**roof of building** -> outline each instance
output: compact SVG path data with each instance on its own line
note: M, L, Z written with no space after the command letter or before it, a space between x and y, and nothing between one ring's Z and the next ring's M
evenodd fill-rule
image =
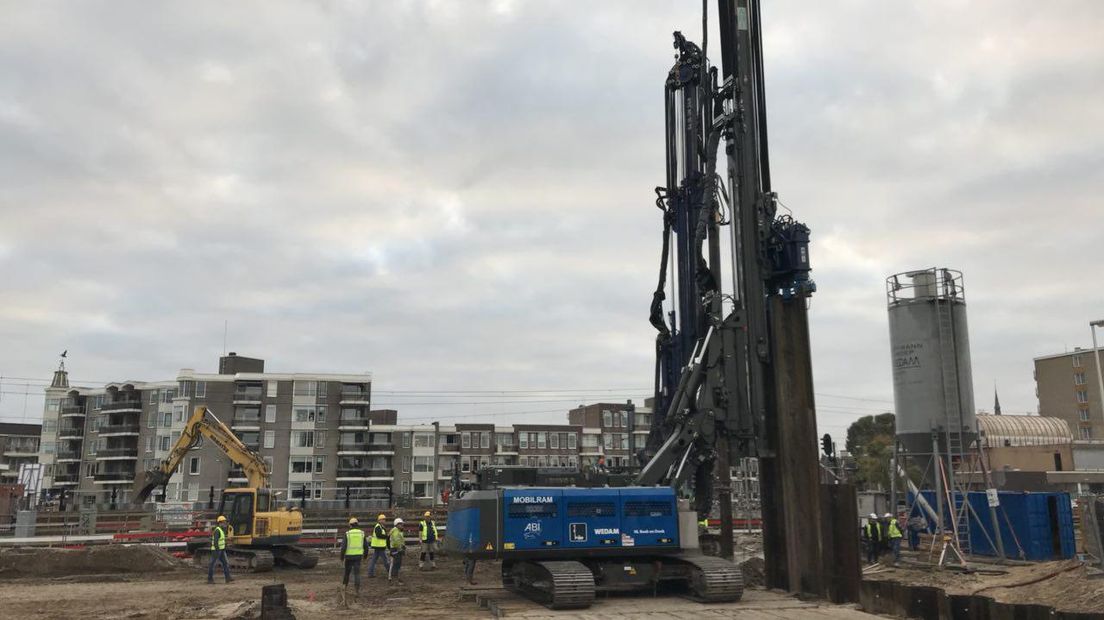
M1038 361L1052 359L1067 357L1075 355L1093 354L1095 350L1091 347L1086 348L1076 347L1074 350L1058 353L1039 356L1035 357L1033 361ZM1101 354L1104 355L1104 347L1100 347Z
M39 436L41 433L41 424L5 423L0 423L0 435L17 436Z
M1068 444L1072 443L1072 433L1066 421L1060 418L1040 416L1018 415L996 415L978 414L977 419L979 432L985 436L987 447L1005 447Z

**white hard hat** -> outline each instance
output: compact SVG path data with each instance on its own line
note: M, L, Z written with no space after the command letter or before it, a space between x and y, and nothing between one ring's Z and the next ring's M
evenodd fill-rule
M892 518L892 514L887 512L887 513L884 514L884 518Z
M402 524L404 522L402 518L397 518L399 517L395 518L394 523L396 525Z
M871 513L870 512L869 517L873 519L877 519L878 518L876 513Z

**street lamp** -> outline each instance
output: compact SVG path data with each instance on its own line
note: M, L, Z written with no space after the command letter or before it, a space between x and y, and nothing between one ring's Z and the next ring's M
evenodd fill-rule
M1104 327L1104 319L1093 321L1089 323L1092 336L1095 363L1098 382L1098 396L1101 400L1102 415L1104 415L1104 373L1102 373L1100 354L1099 348L1097 343L1096 332L1096 327Z

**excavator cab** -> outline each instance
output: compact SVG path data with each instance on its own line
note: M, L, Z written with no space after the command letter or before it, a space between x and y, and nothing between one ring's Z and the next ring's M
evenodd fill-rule
M231 540L236 543L243 544L250 544L255 531L254 520L257 489L225 489L219 507L219 514L225 516L231 528Z

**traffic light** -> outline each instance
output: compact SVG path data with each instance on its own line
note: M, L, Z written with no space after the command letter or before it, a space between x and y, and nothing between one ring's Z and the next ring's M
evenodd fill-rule
M822 450L826 456L833 456L833 443L830 434L825 433L821 439L821 444Z

